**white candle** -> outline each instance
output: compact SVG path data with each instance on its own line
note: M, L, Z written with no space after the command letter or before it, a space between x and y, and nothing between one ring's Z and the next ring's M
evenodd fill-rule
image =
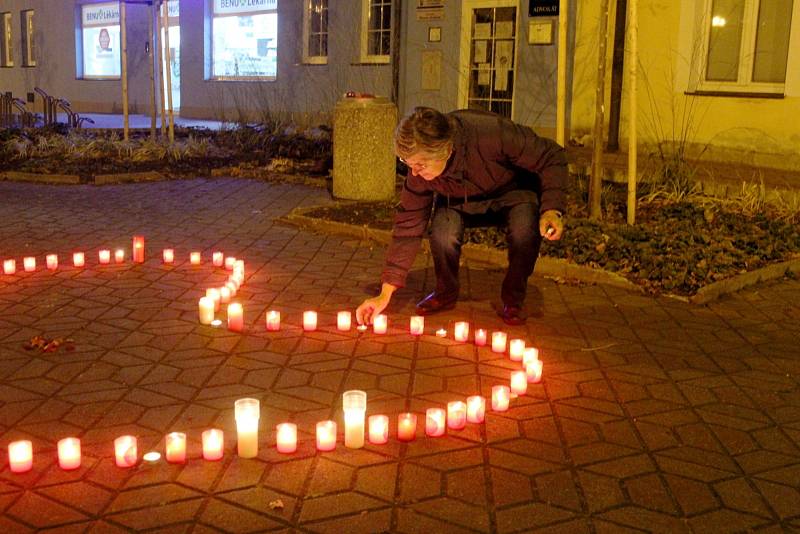
M201 434L202 440L202 452L204 460L213 461L219 460L223 457L224 449L224 435L222 430L218 429L210 429L205 431Z
M215 312L214 313L215 306L214 302L211 298L207 297L201 297L199 300L199 323L205 325L209 325L214 320Z
M523 395L526 393L528 380L527 379L527 375L525 371L521 370L522 371L513 371L511 374L510 384L510 388L511 392L517 395Z
M73 437L67 437L58 441L57 445L59 466L64 470L71 470L79 468L81 464L81 448L80 439Z
M58 267L58 256L55 254L48 254L46 257L46 265L49 270L56 270Z
M525 348L525 341L521 339L512 339L509 343L509 356L512 361L522 361Z
M447 330L443 328L437 329L435 333L437 337L443 338L447 336Z
M235 296L237 293L239 286L240 285L230 280L229 280L225 283L224 287L228 288L231 298Z
M206 291L206 297L210 299L214 302L214 310L218 312L220 305L221 296L217 288L208 288Z
M73 255L73 263L74 267L83 267L85 264L85 256L83 252L74 252Z
M524 349L522 361L523 361L523 365L528 365L530 362L538 360L539 354L538 349L532 347L528 347Z
M454 337L455 341L460 342L465 342L468 340L469 332L469 323L467 322L460 321L455 323L454 328Z
M317 324L317 313L314 311L305 311L303 314L303 327L305 331L312 331L316 330Z
M224 256L223 252L217 251L216 251L212 253L212 262L213 266L218 267L220 267L224 265Z
M388 442L389 420L387 415L373 415L368 418L369 438L370 443L375 444L385 444Z
M238 455L243 458L252 458L256 456L258 451L258 427L260 415L260 404L258 400L253 398L244 398L235 401L235 417L237 428L238 447L237 447Z
M4 274L9 275L13 275L16 271L16 261L13 259L8 259L3 261L3 270Z
M497 385L492 387L492 411L504 411L508 410L510 399L510 387L503 385Z
M335 421L329 420L321 421L316 424L316 446L319 451L333 451L336 447L336 436L337 426Z
M296 452L297 446L297 426L293 423L281 423L276 426L276 444L278 452L287 454Z
M444 436L446 429L446 413L444 409L440 408L428 408L426 411L426 436L435 437Z
M447 403L447 424L450 429L458 430L462 429L466 426L467 416L467 405L462 401L452 401Z
M168 264L172 264L174 261L174 249L170 248L165 248L162 252L163 263Z
M487 333L485 329L477 329L475 332L475 345L482 346L486 345L487 339Z
M345 423L345 446L349 448L361 448L364 444L364 427L367 396L366 392L358 390L350 390L343 393L343 407Z
M23 258L23 263L24 271L28 272L32 272L35 271L36 267L36 261L35 257L27 257Z
M352 317L352 313L349 311L339 311L337 315L337 329L340 331L348 331L351 329Z
M418 316L414 315L416 316L411 316L409 326L411 335L422 335L424 332L424 316Z
M193 265L200 265L201 261L201 253L199 252L190 252L190 264Z
M485 408L486 402L484 397L478 395L467 397L467 421L471 423L483 423L485 416Z
M166 461L170 463L184 463L186 460L186 434L179 432L173 432L166 435L165 441Z
M376 334L384 334L387 332L388 322L388 316L381 314L377 314L373 319L373 332Z
M115 450L115 455L116 465L119 467L131 467L135 465L138 459L137 442L136 436L126 435L116 438L114 442Z
M110 254L110 250L105 249L98 251L98 259L100 264L109 264L111 255Z
M266 314L266 327L268 331L280 331L280 326L281 317L279 311L269 310Z
M8 445L8 453L10 470L14 473L22 473L32 470L32 442L29 440L20 440L12 442Z
M118 248L115 252L115 263L122 263L124 262L125 254L124 250Z
M525 370L527 378L528 383L539 383L542 377L543 363L541 360L531 360L526 366Z
M241 303L233 302L229 304L228 303L227 312L228 330L235 332L243 332L243 308Z
M231 292L230 288L226 285L219 288L220 295L220 299L221 303L229 303L231 299Z
M236 258L234 257L230 257L230 256L225 258L224 263L226 269L231 271L236 260Z
M397 436L399 441L411 441L415 439L416 435L417 419L417 415L413 413L402 413L398 415L398 421Z
M244 277L245 271L245 265L244 260L240 259L237 259L234 263L233 267L233 271L240 274Z
M501 353L505 352L507 337L507 333L498 331L492 333L492 351L497 353Z

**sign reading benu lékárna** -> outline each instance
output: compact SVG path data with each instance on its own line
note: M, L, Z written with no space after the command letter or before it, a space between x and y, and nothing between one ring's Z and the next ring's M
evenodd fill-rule
M214 14L236 14L276 10L277 8L277 0L214 0Z
M102 26L115 25L119 24L120 18L119 2L110 2L99 4L86 4L82 6L82 27Z

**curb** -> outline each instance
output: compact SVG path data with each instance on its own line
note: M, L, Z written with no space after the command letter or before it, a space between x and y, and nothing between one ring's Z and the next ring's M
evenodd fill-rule
M29 182L55 184L81 184L80 176L76 175L46 174L35 173L15 171L7 171L0 173L0 179L9 181L22 182Z
M714 300L723 295L733 293L747 287L763 282L781 278L789 273L800 274L800 259L794 259L783 262L766 266L756 270L731 277L727 279L716 282L700 288L695 295L689 297L689 302L696 304L705 304Z
M144 172L123 173L113 174L102 174L94 175L94 185L104 185L124 183L166 180L166 177L162 174L156 171L146 171Z

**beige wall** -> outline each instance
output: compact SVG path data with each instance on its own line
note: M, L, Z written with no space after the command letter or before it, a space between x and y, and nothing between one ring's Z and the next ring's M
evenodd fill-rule
M777 99L686 95L691 89L692 75L698 68L696 45L705 0L639 0L639 44L640 66L638 88L638 133L645 150L659 143L684 140L690 157L701 156L705 159L738 162L800 171L800 92L800 2L794 2L793 22L784 99ZM571 138L579 138L591 133L594 121L599 19L599 2L579 1L576 30L574 79L572 90ZM627 82L623 91L622 121L620 127L621 147L627 143Z

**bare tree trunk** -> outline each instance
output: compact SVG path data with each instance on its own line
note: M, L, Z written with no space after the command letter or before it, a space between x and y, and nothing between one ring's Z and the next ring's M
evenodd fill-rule
M171 71L171 53L169 39L169 20L168 16L169 0L164 0L163 9L164 40L166 53L165 74L167 86L166 91L167 105L169 117L169 140L171 144L174 140L174 116L172 96Z
M158 66L158 91L160 102L160 132L162 137L166 135L166 110L164 88L165 87L164 78L163 46L162 37L162 22L160 14L161 4L160 0L157 1L154 6L155 13L156 27L157 58Z
M629 97L628 169L627 224L635 224L636 203L637 173L637 80L638 58L638 17L637 6L638 0L630 0L630 14L628 23L629 47L628 63L629 71Z
M624 71L626 28L626 20L627 0L616 0L614 32L614 41L612 65L609 122L607 149L611 153L619 150L619 132Z
M560 0L559 7L558 36L557 77L557 99L556 122L556 140L562 147L566 147L566 94L567 90L566 75L567 66L568 26L569 4L568 0Z
M120 4L120 19L121 41L121 74L122 94L123 116L123 125L124 139L126 142L129 138L129 113L128 90L127 63L127 27L126 4L123 0Z
M593 133L593 151L591 177L589 191L589 217L594 220L600 219L602 215L601 196L603 176L603 141L604 119L604 103L606 68L606 55L608 34L609 0L601 0L601 14L599 31L598 62L598 69L596 91L595 121Z

